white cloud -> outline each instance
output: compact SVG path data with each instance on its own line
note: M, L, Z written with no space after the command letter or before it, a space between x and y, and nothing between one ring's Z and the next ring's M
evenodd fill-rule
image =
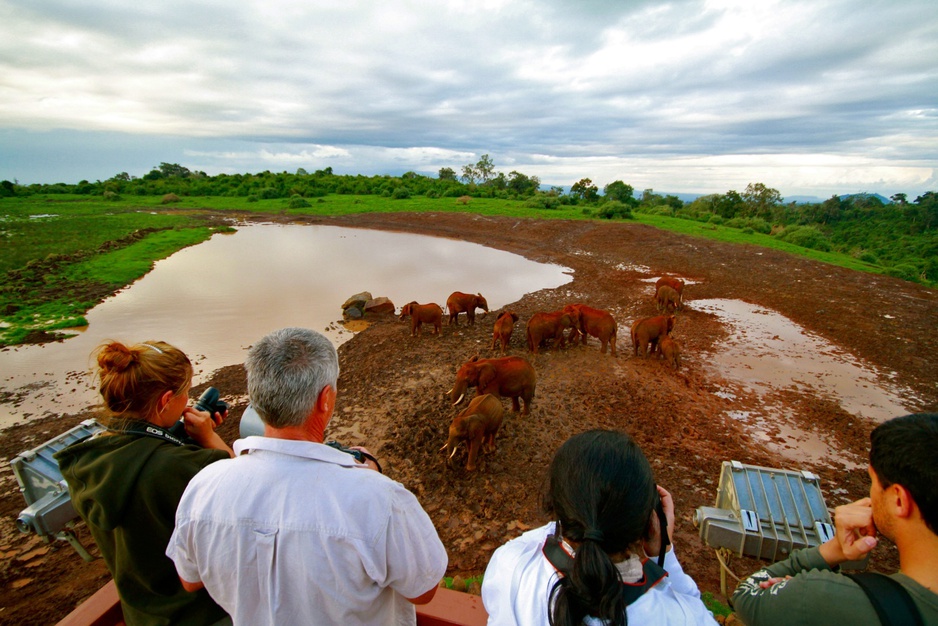
M938 15L927 0L888 3L791 1L699 0L630 2L533 0L344 2L326 5L286 0L228 3L169 0L154 4L90 0L79 5L62 0L0 1L0 132L71 130L76 133L120 133L125 141L154 146L154 138L172 139L176 152L207 167L257 169L331 160L360 173L457 166L488 152L501 165L564 184L585 176L682 191L691 185L719 192L745 172L790 194L785 185L801 190L829 185L908 184L910 195L925 190L911 186L931 183L938 158L938 120L933 103L938 76ZM0 145L0 176L42 181L62 179L59 171L23 168L32 161L12 152L22 141ZM719 169L724 155L746 164L737 171ZM842 160L839 166L817 164L813 154ZM130 166L116 161L110 169L120 172ZM875 159L863 167L851 159Z

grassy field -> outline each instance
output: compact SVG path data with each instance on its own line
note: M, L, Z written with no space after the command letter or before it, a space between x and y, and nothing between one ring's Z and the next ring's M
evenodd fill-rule
M188 197L163 205L161 197L135 197L112 201L87 196L37 195L27 198L0 198L0 277L0 345L12 345L28 340L29 334L83 325L82 315L104 295L129 284L149 272L155 262L183 248L204 241L220 228L207 227L202 218L207 211L235 211L261 214L332 215L374 212L454 212L542 219L596 219L591 209L578 206L562 206L556 209L534 209L514 200L473 198L466 205L453 198L434 199L419 197L397 200L376 196L331 195L310 201L310 207L291 209L284 199L250 201L246 198ZM770 236L722 226L658 215L636 213L633 221L675 232L733 243L762 246L861 271L876 272L882 269L844 254L821 252L786 243Z

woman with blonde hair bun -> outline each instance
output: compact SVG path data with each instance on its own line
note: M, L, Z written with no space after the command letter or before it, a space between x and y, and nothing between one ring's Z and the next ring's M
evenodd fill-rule
M199 625L224 623L228 618L205 591L190 593L183 589L171 560L164 553L174 527L175 511L184 490L191 478L206 465L233 455L231 449L214 430L228 413L211 415L188 405L193 365L180 349L159 340L129 345L114 341L101 345L96 352L100 393L108 412L107 431L72 444L55 455L70 492L73 505L88 526L115 581L122 605L124 619L127 626L165 624ZM169 430L182 419L187 437Z

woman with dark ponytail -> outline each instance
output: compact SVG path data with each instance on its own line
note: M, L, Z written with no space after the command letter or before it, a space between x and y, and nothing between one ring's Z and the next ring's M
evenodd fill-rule
M649 462L633 439L623 432L595 430L570 437L559 449L550 465L544 508L556 521L525 533L496 550L486 570L482 587L483 602L489 615L489 625L543 625L558 626L648 624L715 624L714 618L701 601L696 584L682 569L669 545L674 516L673 501L669 493L655 483Z
M198 410L188 404L193 365L182 351L166 342L154 341L129 345L114 341L100 346L96 353L99 390L107 410L107 431L68 446L55 454L75 508L89 528L114 579L121 601L124 621L129 625L201 625L231 622L229 618L204 590L194 593L184 591L172 561L164 554L175 524L176 508L189 481L204 466L234 454L214 429L226 415ZM183 420L187 437L170 428Z

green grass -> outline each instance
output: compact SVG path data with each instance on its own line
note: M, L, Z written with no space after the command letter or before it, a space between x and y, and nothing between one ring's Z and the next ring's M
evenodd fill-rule
M864 272L881 273L882 267L863 262L849 255L836 252L823 252L795 245L761 233L744 233L738 229L704 222L700 222L671 217L636 213L636 221L668 231L730 243L742 245L751 245L778 250L814 260Z
M192 217L167 213L153 213L153 206L139 203L107 202L100 200L90 200L85 196L34 196L27 198L7 198L0 200L0 240L3 246L0 255L0 274L22 267L32 260L45 258L51 254L66 255L93 250L106 242L121 238L143 228L170 228L191 223Z
M710 592L701 592L701 599L709 610L716 616L722 615L726 616L732 613L732 609L715 598L715 596Z
M213 230L206 227L190 228L155 232L136 243L114 251L98 255L88 260L68 267L63 273L63 279L71 281L90 281L119 286L123 286L143 276L150 271L155 261L168 257L182 248L200 243L211 237Z

